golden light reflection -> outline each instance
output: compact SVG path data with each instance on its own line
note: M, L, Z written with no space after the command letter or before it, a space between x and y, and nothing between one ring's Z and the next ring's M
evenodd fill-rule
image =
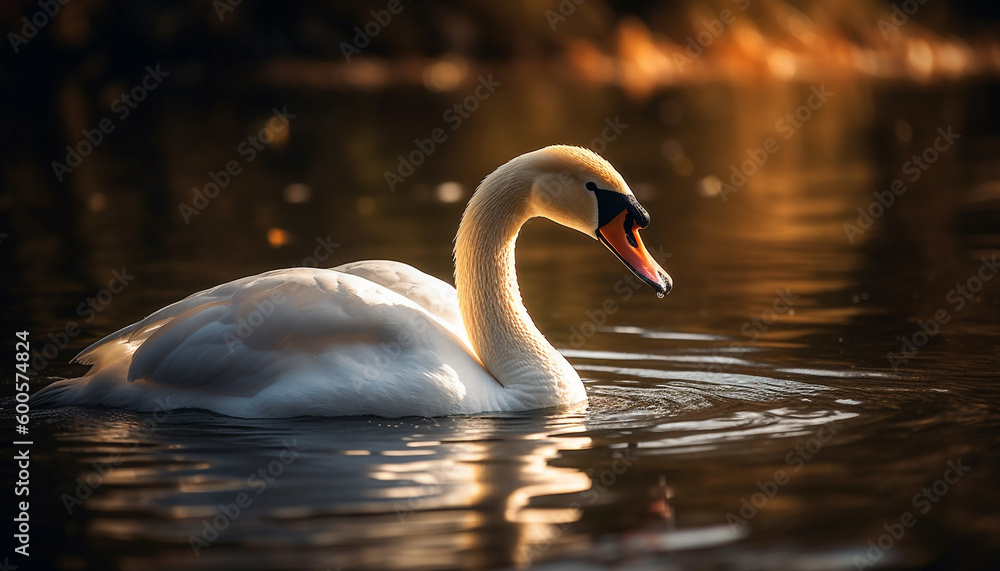
M366 90L373 90L384 86L390 83L390 70L380 62L370 60L363 58L358 58L350 64L343 68L344 74L344 78L349 85L356 88Z
M745 56L751 58L758 58L767 52L768 42L755 26L745 21L734 22L733 28L734 40Z
M451 531L445 534L434 534L442 553L459 553L485 543L496 544L496 539L480 537L482 530L491 529L500 522L516 525L517 532L504 548L518 565L528 563L524 558L531 548L552 537L556 527L577 521L581 515L580 509L566 508L566 502L560 502L558 507L540 507L534 503L540 498L580 493L592 488L591 478L580 469L554 466L552 461L568 451L592 447L592 440L584 434L584 425L574 418L567 417L547 423L548 427L521 436L506 434L501 442L487 438L471 442L410 441L405 444L406 448L379 452L386 458L398 458L401 452L429 452L431 456L381 463L371 466L367 477L383 482L400 484L386 487L380 486L370 493L394 500L395 510L403 514L407 524L419 521L421 531L440 525ZM470 508L467 521L456 516L455 508ZM502 501L502 508L497 514L494 504ZM421 540L424 547L428 538L424 536Z
M894 131L898 139L903 142L910 142L913 135L913 129L909 122L903 119L897 119L894 124Z
M464 196L464 189L460 183L452 181L448 181L437 186L435 190L436 197L440 202L449 203L454 203L460 201Z
M587 40L571 40L567 47L566 56L571 66L582 80L594 84L604 84L612 82L615 75L615 63L613 59Z
M794 76L796 71L796 67L795 57L790 51L780 48L776 48L769 51L767 58L767 63L768 67L774 76L781 79L788 79Z
M293 240L292 234L282 228L272 227L267 230L267 239L268 243L272 248L276 248L290 244Z
M531 562L527 557L535 545L559 536L561 530L560 526L577 521L582 514L579 509L530 507L533 499L585 492L591 488L592 482L589 476L578 469L552 466L550 461L568 450L580 450L592 447L592 440L586 436L567 436L567 434L585 433L585 426L575 422L561 428L558 439L553 439L551 434L542 433L530 435L525 439L543 443L531 455L526 457L518 473L519 481L524 483L507 497L504 513L504 521L520 524L520 534L517 548L514 552L516 562L522 566Z
M456 58L449 58L432 63L425 68L422 76L424 85L429 91L436 92L441 92L452 91L458 87L465 78L468 65L464 61Z
M716 175L709 175L700 179L698 186L699 194L704 197L711 198L719 196L723 189L722 182Z
M434 455L435 451L431 450L408 449L406 450L388 450L383 452L382 455L392 457L421 456Z
M628 94L642 98L646 97L652 92L659 80L669 76L676 67L667 52L659 48L653 40L651 32L640 19L632 17L624 17L619 24L617 38L618 50L621 61L621 80L624 88Z
M282 148L287 144L290 134L290 124L281 116L275 114L259 125L259 130L252 134L269 146L278 149Z
M720 14L705 6L695 6L685 29L665 35L634 16L624 16L617 24L613 53L607 53L598 41L577 37L567 42L566 55L584 80L595 83L618 83L631 98L646 99L659 87L706 81L740 81L768 78L783 80L798 78L810 81L859 77L928 79L975 73L997 73L1000 69L1000 44L994 39L974 49L961 40L937 34L918 24L909 23L889 31L880 29L877 23L892 16L849 9L814 20L793 7L780 3L765 8L766 14L733 11L726 25L719 21ZM861 30L856 34L848 33L848 29Z
M680 176L685 177L689 176L693 173L694 167L693 163L689 157L685 156L680 156L677 160L673 161L673 166L676 173Z
M285 201L291 204L300 204L308 202L311 199L312 191L308 185L300 183L294 183L285 187L283 191L283 197Z
M743 82L765 79L815 81L862 78L931 80L966 75L995 75L1000 73L1000 39L982 34L964 41L938 30L935 25L911 20L901 25L885 24L894 21L891 5L863 3L836 7L800 6L801 10L783 2L757 5L745 11L739 9L741 2L711 6L698 4L687 7L687 18L678 19L671 8L655 8L646 20L627 13L600 31L588 26L559 28L559 48L550 65L562 74L568 70L574 80L596 85L618 85L633 99L647 99L659 88L682 84L714 82ZM473 75L496 70L495 64L482 64L455 53L431 59L423 55L399 54L385 59L365 53L352 58L350 62L299 58L277 58L263 67L262 76L268 83L328 89L352 88L369 91L400 84L419 85L431 92L451 92ZM509 70L538 70L522 61ZM722 24L722 9L731 10Z
M961 75L965 73L971 65L972 59L972 54L966 45L955 42L956 43L946 43L940 46L937 56L937 60L941 68L947 72L956 75Z
M364 215L370 215L374 213L376 209L376 204L374 199L369 196L361 196L356 199L355 207L358 213Z
M406 446L411 448L424 447L436 447L441 445L441 441L431 440L423 440L419 441L412 441L406 442Z
M785 27L791 35L804 44L807 45L814 43L818 38L813 22L802 13L789 6L786 11L787 16L783 22Z
M107 207L107 196L103 193L99 192L95 192L88 195L87 204L90 211L97 212L101 212Z
M926 78L933 72L933 51L930 45L927 41L920 39L910 41L907 51L907 63L911 69L917 76Z

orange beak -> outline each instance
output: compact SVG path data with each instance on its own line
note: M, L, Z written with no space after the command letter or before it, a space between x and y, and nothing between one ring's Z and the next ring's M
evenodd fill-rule
M653 258L645 247L638 234L640 227L628 214L628 210L623 210L618 216L597 230L597 236L633 273L660 294L670 293L672 287L672 280ZM632 228L627 228L626 223L631 223Z

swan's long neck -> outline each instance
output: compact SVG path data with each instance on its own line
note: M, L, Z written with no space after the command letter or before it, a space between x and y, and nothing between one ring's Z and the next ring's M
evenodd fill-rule
M515 268L515 244L521 225L534 215L531 199L532 174L509 163L486 178L471 199L462 219L455 243L456 283L461 313L472 346L485 366L513 397L519 399L528 409L575 403L586 399L585 391L577 373L537 329L522 303Z

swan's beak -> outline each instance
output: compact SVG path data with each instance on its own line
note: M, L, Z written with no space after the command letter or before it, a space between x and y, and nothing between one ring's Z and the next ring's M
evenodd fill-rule
M653 258L644 245L638 233L640 226L629 214L627 210L623 210L618 216L597 230L597 236L634 274L659 293L664 294L669 293L672 288L672 279Z

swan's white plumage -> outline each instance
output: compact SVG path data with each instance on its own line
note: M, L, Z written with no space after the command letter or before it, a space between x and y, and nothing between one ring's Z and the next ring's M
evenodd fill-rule
M96 366L92 373L82 378L58 382L38 395L39 401L61 404L95 404L144 410L160 408L202 408L233 416L258 417L367 414L376 411L383 416L444 415L519 408L515 399L480 364L456 327L461 325L454 288L399 261L367 261L329 270L306 268L278 270L229 282L184 298L86 348L75 360Z
M337 266L334 270L359 276L393 291L420 305L469 345L468 338L458 305L457 291L449 284L403 263L383 260L366 260Z

